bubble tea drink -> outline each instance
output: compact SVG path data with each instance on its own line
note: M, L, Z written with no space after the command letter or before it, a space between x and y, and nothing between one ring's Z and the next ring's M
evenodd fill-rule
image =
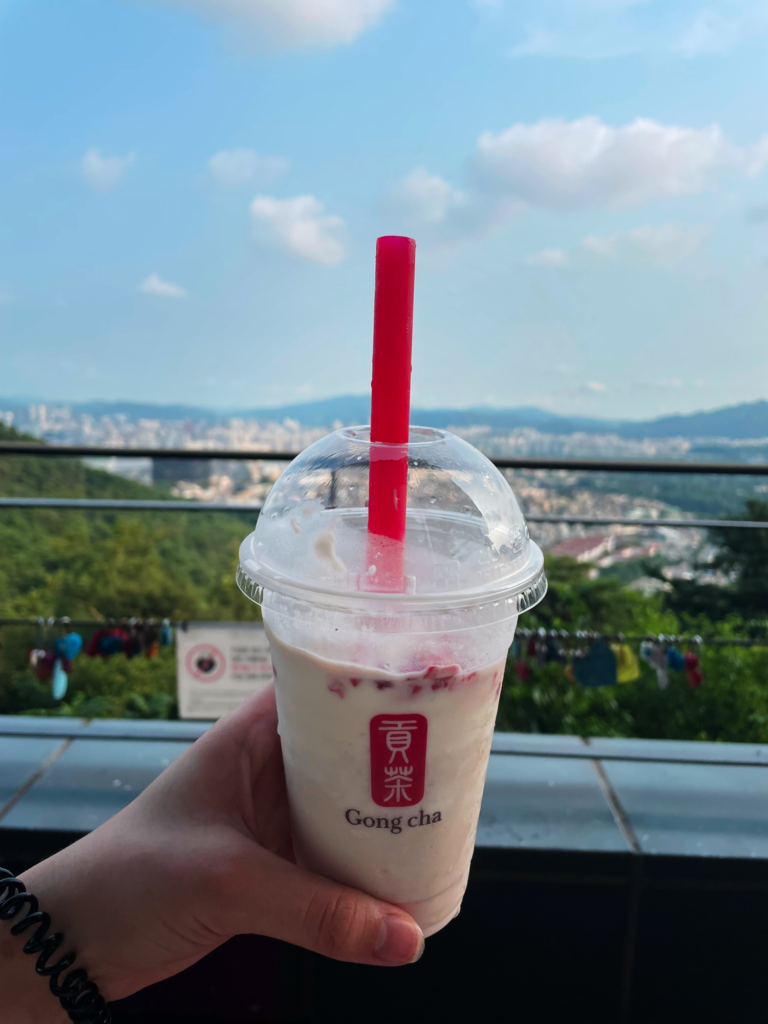
M408 426L410 339L414 244L408 238L378 240L372 426L341 429L306 449L272 488L255 530L242 544L237 582L247 596L261 604L272 651L279 721L297 860L310 869L405 908L429 936L457 915L466 885L505 662L519 613L539 602L546 590L541 551L529 539L524 519L507 481L479 451L449 432Z

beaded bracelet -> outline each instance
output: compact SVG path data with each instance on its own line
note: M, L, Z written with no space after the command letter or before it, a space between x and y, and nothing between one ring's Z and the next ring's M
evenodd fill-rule
M23 953L30 955L39 953L35 969L38 974L49 978L50 991L57 997L70 1020L79 1024L111 1024L111 1014L96 984L88 980L87 972L81 968L71 971L60 985L58 977L75 962L76 954L71 952L62 957L54 966L48 966L48 961L65 939L62 933L47 935L51 922L50 917L47 913L39 911L37 898L25 890L25 885L8 870L0 868L0 920L12 920L27 904L29 909L25 916L10 928L11 935L16 935L35 925L36 929L23 947Z

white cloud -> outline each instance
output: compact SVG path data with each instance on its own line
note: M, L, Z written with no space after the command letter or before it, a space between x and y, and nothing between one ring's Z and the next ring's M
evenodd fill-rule
M768 6L763 2L746 8L734 16L728 17L710 9L702 9L673 45L672 50L680 53L689 58L704 55L724 55L741 42L765 35L768 30Z
M606 388L605 384L596 381L592 381L587 383L586 387L591 391L596 392L605 392Z
M613 30L606 26L578 30L574 32L553 30L542 26L529 26L524 40L508 49L508 56L515 58L530 57L593 60L613 59L633 55L646 49L637 37Z
M580 243L583 250L598 257L616 260L633 262L638 258L657 267L667 267L676 265L692 255L703 243L709 235L709 228L705 225L682 226L670 223L659 226L644 225L625 232L607 236L588 236Z
M682 37L673 45L673 49L688 57L706 54L723 54L732 48L742 35L742 18L728 19L711 10L701 10L687 29L683 32Z
M157 273L152 273L142 281L138 287L139 292L164 298L177 299L183 299L187 297L188 293L186 289L174 283L161 279Z
M716 123L704 128L680 127L640 118L619 127L610 126L594 115L569 122L553 118L530 124L517 123L499 132L485 131L478 138L476 151L468 164L465 188L457 188L440 176L419 167L403 178L384 200L385 212L400 220L407 229L419 226L439 242L458 240L483 232L530 208L567 211L591 208L627 208L665 199L680 198L701 193L725 170L749 179L758 176L768 164L768 135L743 148L731 143ZM560 255L539 254L530 258L535 265L563 265ZM639 236L635 243L642 249L644 241Z
M530 0L516 0L502 9L475 4L485 36L494 42L515 40L505 51L512 58L560 58L590 60L608 60L634 55L654 55L671 54L692 57L728 54L738 45L768 34L768 3L764 0L717 0L692 15L682 5L656 4L650 17L646 0L550 0L546 5Z
M225 186L234 186L258 180L261 184L269 184L290 169L289 161L279 156L264 156L249 148L236 148L231 150L222 150L213 155L208 161L209 170L219 184Z
M574 121L544 120L534 124L516 124L498 133L487 131L480 136L474 166L482 186L507 193L534 206L567 210L593 206L630 207L658 199L686 196L701 192L718 170L728 167L749 177L757 175L768 161L768 136L750 147L738 148L728 141L717 124L701 129L663 125L650 119L637 119L621 127L611 127L593 115Z
M273 49L303 49L315 47L329 47L354 42L363 32L376 24L387 10L394 6L394 0L166 0L179 6L183 6L231 23L240 37L244 28L261 47Z
M567 261L568 257L566 252L562 249L546 249L528 258L527 263L534 266L555 267L564 265Z
M417 221L432 223L442 222L453 209L466 205L468 197L459 190L454 188L440 176L431 174L425 168L416 168L392 189L389 198L389 203L403 214Z
M311 194L287 199L278 199L268 196L257 196L253 201L250 208L253 219L266 238L294 254L318 263L331 266L340 263L345 255L344 246L339 236L344 223L338 216L323 216L324 205Z
M577 248L569 253L561 249L548 249L528 258L527 262L532 265L549 267L566 265L591 266L610 263L666 268L675 266L690 256L701 246L708 236L709 228L705 225L682 226L669 223L659 226L644 225L625 232L602 236L596 235L586 236Z
M588 236L583 239L581 243L582 249L597 256L606 258L612 255L616 246L618 235L610 236Z
M91 148L84 155L81 162L81 171L88 185L96 191L107 191L114 188L121 183L128 168L135 163L135 153L131 152L123 157L112 156L114 157L103 156L97 148Z
M519 213L525 205L512 198L491 194L485 194L480 190L460 190L438 175L429 173L425 168L416 168L391 189L382 204L385 216L391 218L408 232L419 231L422 240L435 243L449 243L479 234Z

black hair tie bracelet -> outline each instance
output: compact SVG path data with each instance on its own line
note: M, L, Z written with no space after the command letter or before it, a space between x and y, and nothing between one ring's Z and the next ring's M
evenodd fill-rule
M52 966L47 963L65 939L62 933L47 935L51 922L50 917L47 913L39 911L37 898L25 890L24 884L7 869L0 868L0 920L10 921L28 904L29 911L9 929L12 935L17 935L36 925L36 929L23 946L23 953L30 955L39 954L35 969L38 974L49 978L50 990L59 1000L71 1021L81 1024L111 1024L111 1015L96 984L88 980L87 972L81 968L71 971L60 984L60 975L73 965L77 955L73 952L68 953Z

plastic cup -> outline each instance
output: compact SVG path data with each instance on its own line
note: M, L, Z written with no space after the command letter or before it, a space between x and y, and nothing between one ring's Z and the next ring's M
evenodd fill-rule
M368 426L341 429L308 447L273 486L254 531L241 545L237 583L248 597L260 604L272 651L279 721L297 861L308 868L407 909L428 937L458 914L467 881L504 668L519 614L537 603L547 592L541 550L530 540L524 518L508 482L480 451L448 432L412 426L409 438L406 531L404 542L380 538L381 544L401 544L402 592L378 592L372 587L367 508L370 460L402 459L403 445L372 444Z

